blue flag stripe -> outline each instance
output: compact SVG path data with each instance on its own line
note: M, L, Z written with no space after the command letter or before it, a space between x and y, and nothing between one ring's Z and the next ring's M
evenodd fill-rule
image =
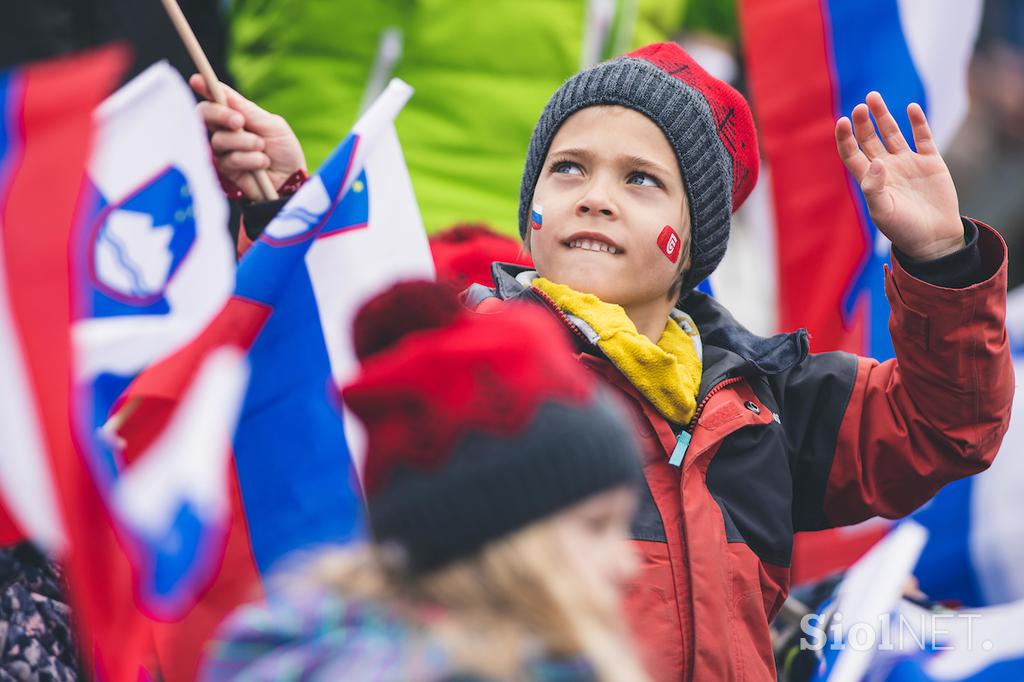
M924 86L913 62L902 28L897 0L823 0L830 22L833 55L838 89L836 106L840 115L849 115L854 107L873 89L880 92L908 141L913 146L911 131L905 108L909 102L916 101L927 110ZM863 196L855 181L850 177L851 190L857 198L860 208L867 252L845 298L843 314L850 319L858 302L866 295L869 307L868 351L871 356L883 361L894 356L891 339L888 332L889 306L884 294L884 283L880 274L883 264L888 262L888 253L877 255L875 245L877 230L871 222ZM871 49L864 49L869 35Z

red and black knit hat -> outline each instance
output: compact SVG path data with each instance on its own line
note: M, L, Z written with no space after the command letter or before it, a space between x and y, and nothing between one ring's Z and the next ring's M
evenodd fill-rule
M638 111L658 125L675 151L689 204L691 223L691 265L683 281L683 293L693 288L713 272L726 252L732 212L739 208L756 183L759 169L759 156L752 114L744 97L726 83L711 76L675 43L660 43L647 46L574 75L553 94L534 129L522 178L519 211L520 234L525 238L536 184L555 134L568 117L586 107L615 104Z
M483 315L464 310L455 295L442 285L418 282L401 284L368 303L354 321L355 346L362 363L360 376L342 391L345 402L367 428L368 449L364 470L364 487L373 536L378 543L395 543L404 548L410 570L424 573L471 554L489 542L602 491L636 482L640 475L637 446L627 417L612 395L575 361L562 328L544 312L519 303L496 314Z

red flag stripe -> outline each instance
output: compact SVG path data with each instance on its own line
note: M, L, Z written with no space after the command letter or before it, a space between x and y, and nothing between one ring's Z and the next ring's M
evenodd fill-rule
M751 93L765 157L771 169L773 203L777 227L777 261L779 277L779 329L809 328L816 352L840 349L856 352L864 351L863 311L858 309L851 329L843 326L840 306L850 282L869 245L865 244L859 211L847 173L837 153L834 138L836 111L835 82L821 0L781 0L770 3L742 0L740 18Z
M79 57L27 68L23 112L24 151L4 209L4 246L7 260L11 308L19 327L29 377L43 429L70 545L64 558L82 643L84 651L91 654L101 680L138 680L140 666L152 650L150 630L132 600L130 568L91 476L77 448L70 419L72 363L70 340L71 317L69 243L74 223L81 210L79 203L90 144L93 109L112 88L125 60L121 50L106 50Z

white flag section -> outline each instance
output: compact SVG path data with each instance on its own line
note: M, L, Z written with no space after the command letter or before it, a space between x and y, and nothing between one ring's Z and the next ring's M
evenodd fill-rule
M206 360L164 431L127 472L118 478L113 491L114 501L124 521L156 545L175 535L175 524L180 517L183 501L187 501L200 524L211 526L227 524L229 509L228 495L230 458L229 444L237 423L248 380L248 369L243 352L233 347L217 350Z
M967 70L981 24L983 5L982 0L898 0L900 23L913 61L926 93L928 119L936 143L941 151L947 147L962 123L968 109Z
M901 525L873 548L850 569L838 589L834 613L842 616L833 620L841 629L843 642L848 646L841 651L828 678L829 682L859 682L875 656L872 645L858 646L857 638L869 633L871 643L880 641L881 616L890 612L898 605L904 588L928 536L927 530L916 524L908 522Z
M350 195L366 194L366 226L333 234L325 232L313 244L306 256L306 263L317 303L334 382L341 386L354 376L358 365L352 342L352 324L355 314L366 301L398 281L436 278L428 241L393 121L398 110L412 93L412 88L396 78L352 130L366 142L359 147L368 151L364 158L363 177L351 186ZM346 413L345 432L353 462L361 472L364 453L364 436L360 423ZM364 131L366 120L386 120L382 130ZM361 160L357 149L354 165Z
M86 266L94 291L91 314L77 322L74 331L78 377L86 380L106 372L126 377L181 346L205 327L230 295L234 282L234 252L227 229L228 209L213 168L206 134L195 108L195 101L184 81L166 62L155 64L107 99L96 111L97 139L88 174L100 198L99 209L87 231Z
M390 125L376 141L365 165L365 187L354 186L352 191L369 191L367 227L319 238L305 257L316 297L335 381L340 384L351 378L357 366L351 335L353 317L362 304L397 281L412 279L435 279L435 273L428 242L395 129ZM386 188L386 191L373 191L375 187Z
M221 359L187 386L189 399L181 404L150 448L126 461L119 439L107 435L117 428L103 429L122 394L143 370L192 341L220 311L235 287L234 251L227 228L227 205L214 171L206 133L195 109L195 100L178 73L165 63L155 64L112 95L96 110L97 141L86 173L96 204L74 243L72 257L74 314L72 333L75 386L72 417L83 456L131 551L137 594L150 613L174 617L190 606L213 574L227 532L227 458L245 384L245 372ZM135 409L129 404L122 416Z

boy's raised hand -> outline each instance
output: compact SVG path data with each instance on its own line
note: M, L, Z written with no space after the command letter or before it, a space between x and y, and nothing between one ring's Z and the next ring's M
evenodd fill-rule
M936 146L923 110L915 103L909 104L908 111L917 153L910 148L879 92L870 92L863 103L854 108L851 118L843 117L836 122L835 133L839 155L862 189L873 222L902 253L916 260L936 259L964 247L964 229L960 218L957 194L949 171ZM871 121L872 115L877 123L878 135Z
M266 169L273 185L278 188L297 170L306 170L306 165L301 145L285 119L264 110L229 87L222 84L227 97L228 107L213 102L202 77L195 73L188 82L195 92L208 100L198 104L197 110L212 135L210 140L218 173L241 189L247 198L260 201L263 196L251 172L258 169Z

